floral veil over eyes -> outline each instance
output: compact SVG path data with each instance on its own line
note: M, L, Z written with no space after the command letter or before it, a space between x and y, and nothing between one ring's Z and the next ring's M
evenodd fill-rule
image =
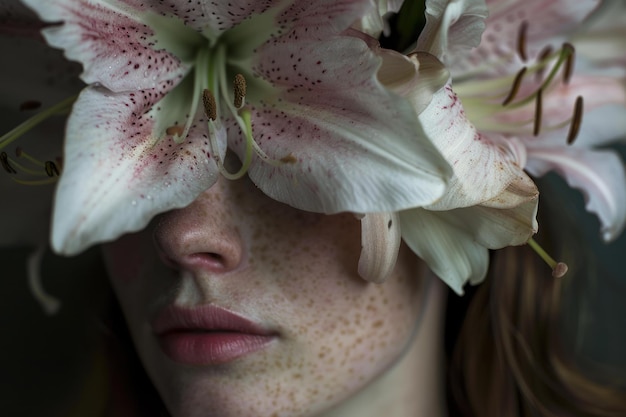
M586 195L588 209L598 215L607 242L620 234L626 221L626 177L622 160L610 150L596 148L624 135L626 124L622 115L626 107L623 60L575 53L577 41L593 52L594 24L587 34L573 31L599 6L600 0L518 1L426 0L425 27L406 51L382 48L376 39L388 30L388 13L403 12L401 1L347 0L306 0L210 2L115 0L22 0L44 23L38 22L28 8L0 0L2 35L38 37L40 27L46 42L83 67L79 78L87 85L75 96L77 83L54 84L68 94L0 138L3 172L0 185L13 193L17 183L57 182L53 206L51 244L56 252L72 256L91 246L143 228L156 214L188 205L222 176L232 180L247 175L266 196L299 209L327 214L351 212L361 219L363 248L358 272L369 281L382 282L393 267L401 239L460 295L466 282L479 283L487 273L489 250L530 243L537 229L536 214L539 193L531 177L554 170ZM63 152L36 125L56 114L68 114ZM38 102L7 103L13 96L2 95L2 106L35 107ZM235 171L223 162L234 154L241 163ZM17 144L35 134L33 152ZM6 233L0 244L14 244L17 234ZM43 207L27 196L21 199L25 205ZM55 56L47 69L65 65ZM563 267L547 257L558 276ZM609 126L602 122L608 117L616 121Z

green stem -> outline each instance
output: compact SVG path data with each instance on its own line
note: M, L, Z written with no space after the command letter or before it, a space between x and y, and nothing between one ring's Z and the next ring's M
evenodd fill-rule
M66 99L39 113L30 118L14 128L0 138L0 149L4 148L29 131L53 115L68 113L71 109L72 105L76 102L78 95Z

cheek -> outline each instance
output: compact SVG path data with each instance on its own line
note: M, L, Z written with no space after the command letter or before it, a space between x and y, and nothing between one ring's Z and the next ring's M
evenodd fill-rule
M252 247L252 256L263 279L254 280L249 290L258 294L266 301L261 310L272 313L274 322L286 324L280 330L292 354L282 355L273 368L286 370L283 377L287 382L276 385L275 393L301 395L305 388L328 401L340 400L382 371L395 359L408 343L417 319L419 306L419 282L415 257L404 248L393 276L385 283L381 285L367 283L358 276L357 269L360 250L360 238L352 216L334 221L326 220L310 227L301 225L296 237L279 239ZM275 282L275 286L266 285L269 279Z

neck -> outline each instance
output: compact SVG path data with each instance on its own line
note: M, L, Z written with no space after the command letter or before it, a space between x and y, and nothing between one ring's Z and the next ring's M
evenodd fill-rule
M393 365L348 401L325 414L326 417L378 417L386 415L397 417L442 417L446 415L444 382L443 333L445 299L446 291L442 282L428 271L430 282L426 287L423 299L426 304L417 330L405 352Z

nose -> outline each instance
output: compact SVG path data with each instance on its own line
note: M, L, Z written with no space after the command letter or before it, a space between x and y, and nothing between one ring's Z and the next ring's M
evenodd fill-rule
M206 273L221 274L233 271L240 267L244 259L244 245L237 226L235 218L232 213L232 202L225 190L223 180L219 180L213 187L202 194L190 205L184 208L168 212L160 217L154 229L154 239L162 260L169 266L197 273Z

